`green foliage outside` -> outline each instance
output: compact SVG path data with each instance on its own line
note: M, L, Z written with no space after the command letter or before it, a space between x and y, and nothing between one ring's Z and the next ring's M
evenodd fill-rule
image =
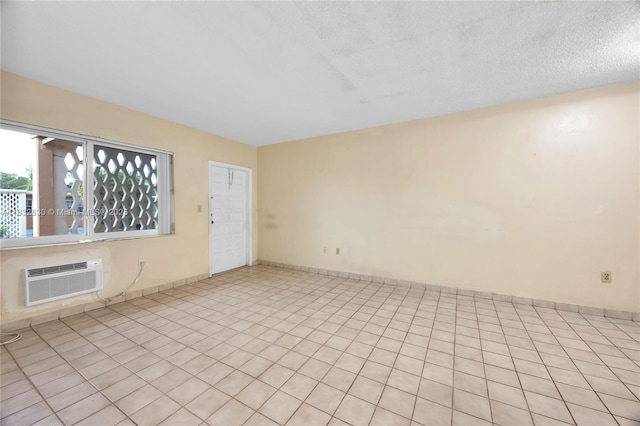
M8 173L0 171L0 189L21 190L25 190L30 191L33 189L32 172L32 168L26 169L27 176L21 176L14 173Z

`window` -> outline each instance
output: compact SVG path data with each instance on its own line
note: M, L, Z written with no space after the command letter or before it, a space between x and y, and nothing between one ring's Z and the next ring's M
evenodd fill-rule
M93 227L95 232L129 231L134 230L158 229L157 176L157 164L156 155L148 154L105 146L94 145L94 207L97 213L94 217ZM114 210L119 214L111 214Z
M167 234L171 232L172 181L171 177L172 155L168 152L133 146L44 129L2 122L0 130L0 248L7 248L119 238L141 237Z

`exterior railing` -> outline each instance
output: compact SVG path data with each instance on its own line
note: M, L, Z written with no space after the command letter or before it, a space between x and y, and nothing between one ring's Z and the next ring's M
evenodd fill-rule
M27 236L27 224L26 201L27 195L30 191L18 190L0 189L0 238L23 238Z

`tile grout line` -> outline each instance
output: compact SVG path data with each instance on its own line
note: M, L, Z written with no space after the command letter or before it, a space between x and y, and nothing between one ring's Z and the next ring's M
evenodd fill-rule
M361 291L352 296L349 300L350 301L345 301L345 303L341 306L343 307L353 300L356 296L362 292L362 289ZM334 410L334 414L339 407L341 403L344 399L348 393L348 388L346 392L343 393L345 394L338 405L336 406L336 410ZM335 364L335 362L323 377L325 377L333 367L339 368L341 367L336 367ZM358 312L359 311L354 311L354 313L348 318L353 319L353 316L357 314ZM314 389L321 383L322 383L322 377L314 387ZM369 300L380 290L378 289L375 293L366 300ZM330 317L325 320L322 324L325 324L330 320L328 319L332 317ZM347 353L346 350L344 350L340 352L343 354ZM321 347L317 349L314 353L314 354L322 348L322 345ZM297 412L302 406L302 404L301 404L296 411ZM341 293L342 294L343 294L349 290L346 290ZM333 414L331 414L329 415L333 418L334 417ZM333 387L333 386L326 384L324 385L328 386ZM295 416L295 412L294 412L291 417ZM388 300L388 296L389 297L388 295L386 299L385 297L385 301ZM346 320L341 327L345 326L344 323L346 323ZM312 392L313 394L313 389L309 394L310 396ZM313 357L313 353L310 357L311 358ZM344 392L340 389L337 389L342 392ZM319 326L315 328L317 329L321 326ZM382 306L384 302L382 302L381 305ZM306 309L306 307L304 308L300 308L302 309ZM304 376L304 372L299 374L303 374ZM300 370L298 368L298 370L296 372ZM352 384L349 386L352 386L353 382ZM304 404L304 400L302 403ZM343 282L347 281L345 280L346 281L341 281ZM362 331L362 329L359 330ZM303 366L299 367L302 368L302 367ZM336 348L331 348L334 349Z
M511 353L511 349L505 337L505 345L509 354L509 357L514 369L514 372L517 378L529 416L531 418L532 424L536 424L533 418L533 413L531 410L528 399L526 397L520 376L517 371L516 365L513 361L513 357ZM492 301L492 305L493 305L496 312L496 317L504 336L504 331L500 317L496 308L495 301ZM513 303L511 304L515 312L516 309ZM482 344L482 336L480 332L480 338ZM514 406L510 404L504 403L505 404L514 407ZM484 350L482 350L483 354L483 360L484 358ZM486 365L485 367L485 376L486 374Z
M23 369L19 364L14 356L7 347L7 352L8 354L21 372L29 382L30 384L36 391L41 398L60 422L61 424L65 424L64 423L57 413L49 403L49 402L40 391L36 385L32 381L30 376L25 373ZM16 414L37 404L37 402L30 405L20 410L15 413L9 414L11 415ZM38 419L36 423L42 420L44 419ZM25 392L23 392L18 395L20 395ZM48 416L43 417L47 418ZM34 332L34 330L30 327ZM32 345L28 345L27 347Z
M393 365L391 366L391 370L388 377L383 385L382 391L378 400L378 403L375 404L377 408L387 386L397 389L399 389L395 387L388 384L396 362L400 354L401 349L403 345L401 345L394 359ZM402 344L406 343L406 338L409 333L411 326L415 320L415 313L412 317L412 320L407 329L407 331L403 339ZM385 327L385 331L382 332L380 337L381 339L385 332L389 327L390 321L388 325ZM403 297L402 301L406 300L411 290L410 288L407 294ZM394 312L395 315L402 305L401 301L398 306ZM416 392L416 403L417 401L417 393L419 389L421 377L420 376L418 383L418 389ZM422 293L420 299L422 301L426 292L426 288ZM414 406L412 410L412 417L413 419L413 413L415 409L415 401ZM397 414L399 413L393 413L405 418L407 417ZM373 414L369 422L369 425L373 418ZM424 367L424 360L423 362L423 369ZM375 408L374 410L374 416L375 414ZM397 284L395 287L398 288ZM407 419L411 421L412 419ZM426 351L425 356L426 358ZM417 307L416 310L417 313ZM428 342L427 345L428 348Z
M474 296L471 300L473 305L475 320L478 325L478 337L480 348L480 354L484 376L485 387L487 392L487 399L490 411L491 421L493 424L494 417L493 408L491 405L491 395L489 391L489 386L488 384L489 380L486 373L486 364L484 360L484 352L482 349L482 338L481 336L477 310L477 305ZM495 305L492 300L492 304L495 309ZM529 416L531 417L530 409L529 411ZM457 329L455 335L457 337Z
M254 410L257 414L261 408L279 391L281 391L282 386L287 383L290 379L290 378L278 388L274 394L265 400L258 408ZM290 420L302 406L305 402L301 400L301 403L296 409L288 418L287 420ZM277 359L279 360L283 358L288 353L295 350L294 348L298 346L297 345L301 342L298 342L292 349L286 348L287 352ZM306 306L300 308L286 318L282 319L279 323L286 321L286 319L291 317L293 315L301 310L306 309ZM297 374L301 374L308 378L304 373L298 373L299 370L305 365L308 360L305 360L305 363L301 365L298 369L294 371L294 375ZM307 358L311 359L314 357L312 356L324 346L320 344L320 347L314 351L312 355L311 355ZM309 393L309 395L311 395L317 386L321 383L321 379L316 381L318 382L314 387ZM322 324L325 324L328 320L329 319L322 321ZM249 419L248 419L243 423L247 423L250 420L251 416ZM323 376L323 377L327 375L328 373L329 369ZM349 290L345 290L340 294L344 294L344 293ZM287 333L289 332L285 332L284 335L291 335ZM265 417L270 418L264 414L260 413ZM331 280L327 283L335 281L335 279ZM278 361L274 361L273 364L277 364ZM337 285L333 287L335 289L339 284L339 282ZM278 345L274 341L272 344ZM314 332L310 332L307 336L313 333ZM310 294L314 292L313 291L309 293L306 294ZM317 330L317 326L314 330L314 331ZM256 378L256 380L261 380L258 378ZM274 419L270 419L272 420L278 422ZM271 386L271 385L267 383L267 385ZM265 382L260 381L264 384ZM294 398L299 400L299 399L294 397ZM300 324L305 321L302 321ZM317 300L319 297L315 299ZM299 336L295 336L293 337L297 337ZM304 340L306 337L302 339ZM335 297L334 299L331 300L335 300ZM316 379L311 378L314 380Z
M527 335L533 346L545 369L558 393L562 399L564 406L571 417L574 423L577 424L574 415L569 408L565 399L557 385L557 382L553 378L549 370L547 365L544 363L544 359L540 355L540 353L534 342L530 335L529 331L526 327L523 322L520 314L516 308L515 313L518 317L524 328L524 331ZM535 311L535 307L532 307L534 311ZM526 400L526 394L525 397ZM536 313L537 315L537 310ZM537 413L540 414L542 413ZM558 420L560 419L555 419Z
M413 419L418 401L419 393L423 378L423 374L427 364L426 359L429 349L429 345L431 341L433 335L433 331L435 327L435 323L437 312L438 307L442 294L443 293L439 292L435 303L436 307L434 313L434 317L431 324L429 335L427 338L428 339L424 357L422 361L423 364L420 373L418 385L418 389L416 393L416 399L412 413L412 419L408 419L411 421ZM421 301L424 299L425 294L430 290L425 289L422 296ZM415 320L415 314L411 323L412 325ZM451 407L453 411L453 400ZM452 393L452 400L453 398L453 391Z
M271 364L273 365L277 364L279 360L280 360L288 353L292 351L296 351L294 349L297 345L292 348L288 348L277 345L274 340L274 342L268 342L268 343L282 347L282 348L287 350L287 352L281 356L275 361L268 360L273 363ZM279 324L286 321L287 319L294 315L298 312L303 309L306 309L306 304L305 307L301 307L298 309L294 311L289 313L286 317L281 319L278 323ZM271 397L269 398L268 398L258 407L259 408L254 410L256 414L257 413L258 413L260 409L263 406L269 401ZM283 332L283 336L280 336L280 338L286 335L288 335L296 338L299 336L292 335L287 332ZM242 401L236 400L238 399L234 396L231 396L231 399L235 400L240 403L246 406ZM272 386L267 383L266 383L259 379L259 375L258 377L255 377L254 380L260 380L261 382L266 384L270 386ZM302 405L302 403L291 415L290 417L292 417ZM313 293L315 291L310 291L312 292L304 293L302 294L308 295ZM325 285L335 280L332 279L325 283L323 284ZM301 366L293 373L295 374L297 373L302 366ZM299 325L306 320L304 320L297 323ZM341 283L339 283L332 287L335 288ZM280 388L279 388L275 390L277 391L276 392L280 391ZM342 294L347 291L349 290L345 289ZM313 353L317 352L320 348L319 348ZM325 321L327 320L323 321L323 324L327 322ZM309 358L309 359L313 357L311 356L307 357ZM307 317L308 320L311 317ZM304 375L303 373L299 373L299 374L303 374ZM293 329L293 328L289 330L289 331ZM237 393L239 394L241 391ZM279 340L278 338L276 341ZM248 359L247 363L249 361ZM244 365L244 364L245 363L241 364ZM304 401L301 402L304 403ZM249 419L246 420L249 421ZM331 299L334 300L336 299ZM315 330L318 328L314 329ZM271 329L273 329L272 327ZM309 334L311 334L310 332ZM240 347L239 349L241 349ZM257 354L256 356L258 356ZM280 365L279 363L278 365ZM287 368L286 366L285 368ZM251 408L250 406L249 408ZM273 420L275 420L274 418ZM287 381L288 383L288 380ZM285 383L286 385L286 382ZM245 387L246 389L246 386Z
M455 385L456 369L456 359L455 355L456 351L457 329L457 320L458 302L457 297L455 299L456 301L454 317L453 332L453 342L452 365L452 401L451 421L451 425L453 426L454 421L455 405L455 397L456 389ZM469 415L471 414L465 413L463 413Z
M563 350L567 355L572 363L576 368L578 372L582 377L588 385L590 390L592 391L607 410L608 413L613 417L615 422L619 423L614 414L609 407L602 398L598 392L594 389L592 384L584 377L584 373L578 368L573 359L566 351L564 345L560 344ZM594 354L603 364L620 382L626 389L630 391L632 395L636 396L628 387L626 383L622 381L614 371L612 371L608 364L602 361L602 360L597 352L593 351L586 341L580 336L582 341L589 347ZM570 328L575 332L575 329L570 322L566 321ZM581 315L587 322L589 321Z
M121 412L126 418L130 417L116 405L114 400L113 401L105 394L89 379L78 369L68 361L64 357L57 349L53 347L44 339L42 337L38 331L34 329L41 339L47 343L51 349L55 351L57 355L64 359L66 363L72 367L76 373L77 373L99 393ZM107 407L104 407L99 410L93 413L91 413L85 417L78 420L80 422L93 415L101 411ZM101 348L95 346L92 342L88 340L83 336L80 337L84 338L90 344L100 351L104 353ZM76 401L68 406L71 406L83 400L92 396L93 395L89 395L77 401ZM70 329L75 333L79 334L65 323L63 322L64 325ZM110 355L105 353L105 354L113 359ZM115 358L114 361L119 362ZM62 409L66 409L66 407Z

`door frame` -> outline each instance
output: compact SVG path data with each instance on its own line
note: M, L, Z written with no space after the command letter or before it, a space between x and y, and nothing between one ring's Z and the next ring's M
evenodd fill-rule
M246 266L251 266L253 257L252 232L253 228L252 217L252 169L247 167L215 161L209 160L207 166L208 168L207 172L208 180L207 184L208 188L208 213L207 222L209 237L208 251L209 277L213 276L213 261L212 257L213 235L211 223L212 206L211 167L213 166L226 168L240 171L247 172L246 198L247 232L246 238L247 250Z

